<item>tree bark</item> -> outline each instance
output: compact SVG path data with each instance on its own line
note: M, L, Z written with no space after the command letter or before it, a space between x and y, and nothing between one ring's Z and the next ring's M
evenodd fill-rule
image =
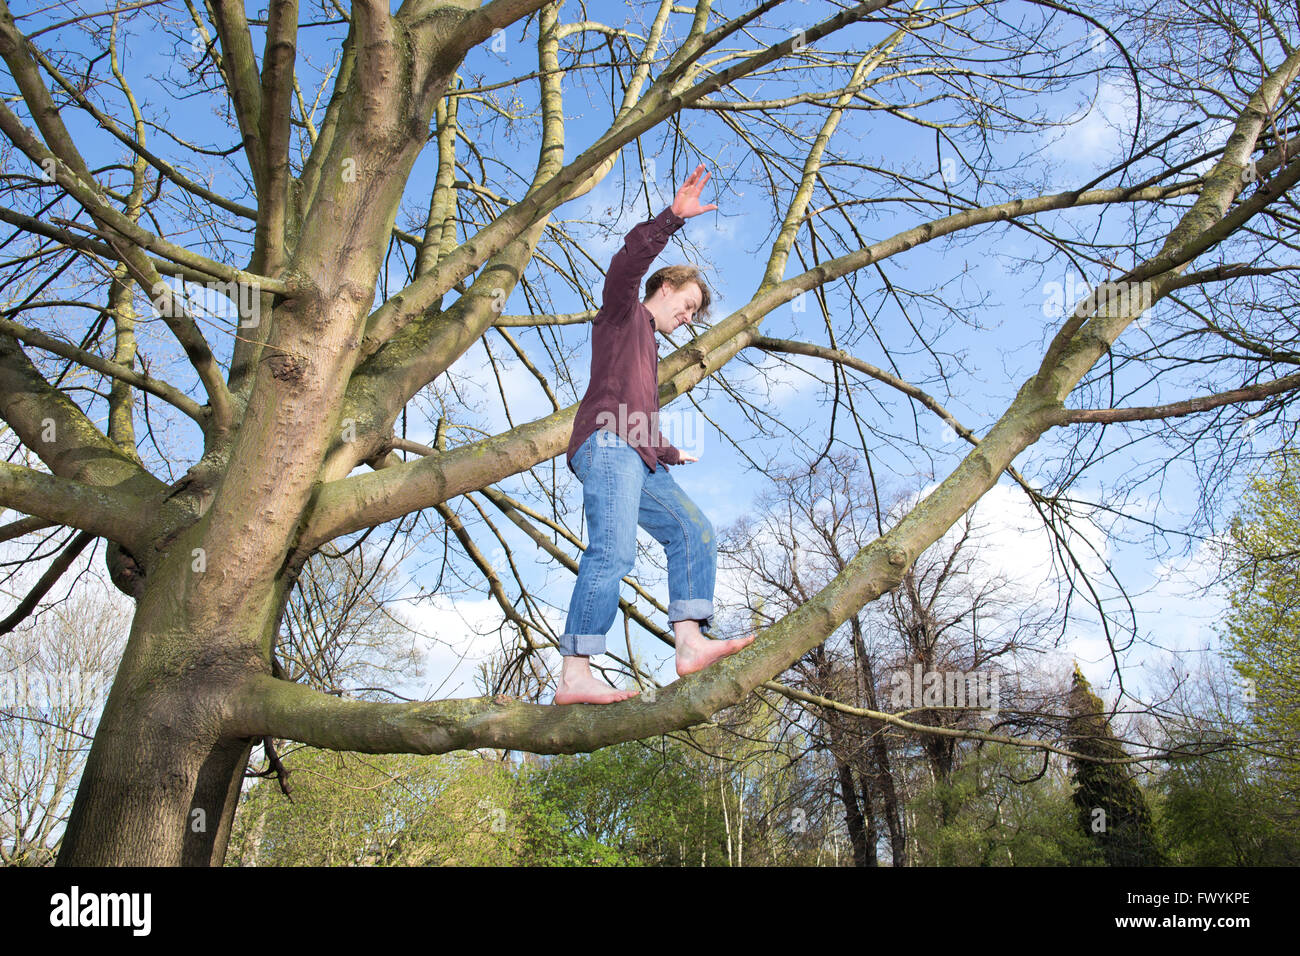
M853 852L855 867L876 866L874 847L869 844L863 814L857 799L857 789L854 782L852 771L848 764L837 761L837 772L840 798L845 808L847 827Z

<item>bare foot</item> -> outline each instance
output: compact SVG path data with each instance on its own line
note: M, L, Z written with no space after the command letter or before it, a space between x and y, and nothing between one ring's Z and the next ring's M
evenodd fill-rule
M594 677L590 672L586 657L565 657L562 675L553 700L554 705L564 705L580 703L597 704L605 704L617 702L637 695L641 691L634 689L623 689L612 687Z
M681 634L677 637L676 652L676 669L679 676L684 676L702 670L718 660L739 651L754 641L756 635L752 634L744 638L727 640L710 640L700 635Z

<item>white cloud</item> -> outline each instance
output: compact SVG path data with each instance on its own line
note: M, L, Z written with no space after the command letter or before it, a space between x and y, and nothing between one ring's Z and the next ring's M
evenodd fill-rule
M480 692L475 683L477 667L499 649L499 638L495 631L502 618L501 608L491 598L453 600L440 596L433 601L417 604L403 601L393 604L393 611L422 636L420 643L423 657L424 675L422 683L413 682L395 688L402 696L439 699L475 696Z
M1191 554L1179 559L1160 562L1151 567L1147 586L1134 595L1134 604L1153 645L1172 651L1186 651L1218 646L1219 642L1215 626L1226 610L1222 594L1212 587L1218 568L1215 541L1205 541ZM1140 653L1146 654L1145 643Z
M1113 81L1105 81L1099 85L1096 96L1088 110L1046 146L1045 153L1048 157L1065 163L1067 167L1092 167L1103 166L1121 155L1128 144L1136 119L1136 102L1131 86Z
M778 410L807 395L815 393L821 386L818 380L812 376L825 371L825 361L797 355L783 355L779 357L775 353L760 351L754 367L732 366L731 379L739 385L744 385L755 392L759 401L765 403L769 411Z
M1054 598L1061 571L1053 562L1053 540L1037 511L1019 487L1006 484L996 484L972 508L973 521L971 539L968 545L978 574L989 578L998 577L1014 582L1026 593L1039 594L1045 601L1050 593ZM1086 516L1073 518L1071 531L1062 533L1079 563L1093 579L1104 575L1110 547L1101 529ZM959 519L932 548L945 551L950 549L962 532L963 519ZM910 510L919 499L931 493L937 485L931 485L903 506Z

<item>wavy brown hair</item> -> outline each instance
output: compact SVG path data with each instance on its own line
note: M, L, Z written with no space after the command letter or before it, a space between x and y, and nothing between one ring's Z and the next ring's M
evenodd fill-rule
M708 317L711 300L711 291L697 267L682 264L664 267L653 273L646 282L644 299L650 299L665 282L675 290L681 289L686 283L695 282L701 291L701 301L695 317L702 320Z

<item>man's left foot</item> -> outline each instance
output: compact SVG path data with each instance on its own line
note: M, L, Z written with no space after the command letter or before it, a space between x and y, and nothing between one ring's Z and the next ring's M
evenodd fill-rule
M676 650L676 668L678 676L683 676L703 670L714 662L741 650L755 640L756 635L752 634L745 638L726 640L710 640L702 636L691 638L678 638Z

